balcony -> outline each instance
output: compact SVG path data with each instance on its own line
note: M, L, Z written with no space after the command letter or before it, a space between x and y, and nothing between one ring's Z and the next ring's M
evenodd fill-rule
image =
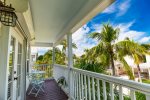
M44 89L45 93L39 93L37 97L36 97L33 95L28 95L28 93L31 88L31 87L30 85L26 95L26 100L68 100L68 96L66 95L64 91L62 91L60 87L59 88L55 80L53 79L50 80L45 80L45 88Z
M133 81L129 80L122 79L118 77L115 77L107 75L97 73L79 69L75 68L69 68L66 66L55 64L53 68L53 74L51 77L55 78L53 79L45 80L45 86L46 86L44 95L41 93L38 95L36 100L51 100L47 98L51 98L53 100L59 100L59 98L65 98L62 100L67 100L67 95L72 100L72 99L75 100L127 100L125 99L132 100L138 100L137 97L137 96L141 96L142 99L139 100L150 100L150 85ZM61 76L65 77L65 79L67 83L67 87L63 88L60 87L56 82ZM34 100L35 98L33 95L29 96L27 94L27 100Z
M72 34L78 30L82 26L113 3L115 0L58 0L45 0L44 2L41 0L22 0L21 2L18 0L7 0L6 4L12 4L12 7L14 7L18 18L16 27L9 27L4 25L0 23L0 71L1 69L0 77L1 81L0 86L0 100L63 100L120 100L140 100L150 100L150 85L120 78L102 74L79 69L73 67L73 61L72 38ZM32 87L28 78L28 72L31 72L30 68L31 62L31 46L42 47L51 47L53 48L51 56L52 56L52 65L43 64L41 65L34 65L32 69L35 69L41 71L45 71L44 80L44 93L40 92L36 98L34 95L28 95L28 93ZM58 65L55 61L55 47L65 38L67 38L67 53L66 55L68 59L67 66ZM58 80L63 77L66 84L58 84ZM127 26L127 30L131 29ZM132 29L131 32L135 32ZM0 1L6 1L2 0ZM150 70L149 73L150 76Z

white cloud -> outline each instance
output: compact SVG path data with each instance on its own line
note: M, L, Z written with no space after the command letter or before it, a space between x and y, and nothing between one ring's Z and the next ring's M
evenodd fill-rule
M130 0L126 0L122 3L121 3L118 10L119 10L117 14L117 16L120 16L126 13L130 6Z
M95 25L91 25L93 26L89 28L87 25L85 25L78 30L73 34L73 42L76 43L76 44L78 48L79 49L75 49L74 52L75 54L79 56L83 54L84 53L84 49L91 48L97 44L99 42L93 39L91 39L87 37L87 33L89 33L91 28L95 31L93 32L101 32L102 26L102 24L93 24ZM133 22L126 23L122 23L115 25L116 24L112 24L114 28L118 28L120 29L120 33L117 41L115 42L118 42L125 39L127 37L131 39L132 40L138 41L142 38L141 37L146 33L144 32L133 30L130 29L132 25L133 25L135 21L131 21Z
M93 24L92 27L87 27L89 26L85 25L76 31L73 35L73 42L77 45L77 49L74 49L73 51L77 56L81 56L84 52L84 49L89 49L95 46L96 44L97 46L98 41L97 41L93 39L88 38L88 33L91 32L91 29L95 31L96 32L101 32L102 26L102 24ZM134 23L136 21L131 21L133 22L126 23L122 23L115 25L117 24L111 24L115 29L116 27L120 28L120 34L118 40L116 42L123 40L127 37L129 37L131 39L141 42L146 42L150 41L150 36L148 37L146 37L140 38L146 33L144 32L133 30L130 29ZM45 52L49 49L51 48L43 48L35 47L37 48L32 48L32 53L35 53L40 52L40 54L44 53ZM63 47L59 46L57 47L61 48Z
M121 23L117 25L112 25L116 28L119 28L120 29L120 33L117 41L116 42L123 40L127 37L131 39L132 40L138 41L145 33L145 32L133 30L130 29L131 27L134 23L134 21L127 23Z
M123 40L127 37L133 40L139 40L141 37L142 36L146 33L145 32L135 31L137 30L132 30L130 29L132 25L133 25L135 21L132 21L128 23L122 23L115 25L117 24L112 24L111 22L111 25L115 28L119 28L120 29L120 33L117 41L116 42ZM102 24L96 24L92 25L92 26L95 32L101 32L102 26Z
M48 47L32 47L31 50L31 54L39 53L37 54L42 55L50 49L52 48Z
M113 4L104 10L102 13L108 13L106 14L116 13L116 16L121 16L125 14L130 7L130 0L122 0L118 2L117 1ZM123 1L123 2L122 3L122 1Z
M88 28L87 25L85 25L79 29L74 33L73 34L73 42L77 42L82 40L83 41L84 40L85 42L84 38L85 39L84 37L86 37L86 35L90 30L89 26Z
M107 13L108 14L116 12L116 4L112 4L112 5L106 8L102 13Z
M92 25L92 27L94 30L94 32L101 32L102 26L102 24L96 24Z
M81 56L84 52L84 49L88 49L91 48L96 45L96 42L93 40L89 39L87 35L90 31L90 28L86 25L85 25L82 27L73 34L73 42L77 45L77 49L72 50L74 51L74 52L77 56Z
M150 36L146 37L144 37L139 40L140 43L145 43L150 41Z

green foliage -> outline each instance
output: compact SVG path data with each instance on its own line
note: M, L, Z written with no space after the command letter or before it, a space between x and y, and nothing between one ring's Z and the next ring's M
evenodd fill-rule
M36 62L36 64L52 64L52 50L48 50L43 56L39 56ZM57 64L61 64L64 65L65 63L65 59L64 61L65 57L65 54L61 52L57 47L55 50L55 61Z
M119 52L118 53L117 55L119 59L123 59L123 57L127 55L133 58L134 62L137 66L139 73L138 71L139 75L138 74L139 78L140 79L141 79L140 76L141 76L140 73L140 69L139 64L144 62L145 60L145 56L146 54L150 54L147 48L143 45L137 43L128 39L127 40L121 41L116 44L115 45L115 50ZM133 79L133 76L131 74L132 70L131 72L131 68L129 68L127 64L123 63L125 68L127 72L130 77L130 79Z
M64 40L59 44L63 46L62 48L62 52L65 52L67 48L67 40L66 39ZM77 49L77 47L75 43L72 43L72 48Z
M99 73L105 73L106 69L106 65L105 67L102 63L99 62L95 59L90 56L88 56L88 52L86 55L82 55L80 58L76 58L75 64L74 65L75 67L90 71L96 72Z
M39 61L43 60L43 55L41 55L36 59L39 60L41 60Z
M119 30L118 28L114 29L110 24L104 24L101 32L99 33L95 32L90 34L89 37L95 39L99 41L98 45L90 49L85 49L85 55L84 53L81 57L77 57L76 55L73 56L74 62L74 66L78 68L82 69L99 73L103 73L107 74L106 72L106 68L110 66L115 70L114 61L119 61L123 64L124 68L128 75L131 80L134 80L134 76L131 68L125 60L124 58L125 56L129 56L133 58L135 63L137 65L141 63L145 60L144 57L145 54L150 54L148 51L150 49L150 45L148 44L140 44L130 40L131 39L127 38L124 40L116 43L115 41L118 39L119 34ZM65 40L64 39L61 43L62 47L63 45L62 51L57 48L55 50L55 63L64 65L67 63L65 62L67 58L65 54L67 47L67 41ZM43 56L39 56L36 63L39 64L52 64L52 50L48 50ZM139 92L136 92L136 99L139 100L146 100L146 99L145 95ZM110 99L110 88L109 83L106 83L107 96L108 100ZM115 89L114 88L115 94L115 100L119 100L119 94L117 90ZM127 96L124 96L124 100L131 100L131 98ZM100 90L103 91L102 81L100 81ZM143 82L148 83L150 83L150 81L148 80L143 80ZM76 50L76 44L73 43L72 45ZM103 92L101 92L101 99L103 100ZM92 88L92 86L92 80L90 80L90 84ZM65 80L61 80L60 83L63 83L64 81ZM92 91L92 89L91 88L91 93Z
M138 92L134 93L136 94L136 98L138 99L135 100L146 100L146 98L145 94Z
M90 34L89 37L95 39L99 41L98 45L89 50L88 51L87 57L90 56L89 58L96 60L99 59L98 61L102 64L106 66L111 66L113 71L113 75L115 75L115 69L114 60L119 61L123 64L124 68L128 75L130 79L134 80L134 76L131 68L127 63L124 58L126 55L131 56L134 60L135 64L139 65L140 63L144 62L144 55L146 54L150 54L148 51L149 48L150 50L150 45L148 44L142 44L136 43L128 38L127 38L124 40L117 43L115 42L117 39L119 35L119 30L118 28L114 29L110 24L104 24L101 32L99 33L95 32Z

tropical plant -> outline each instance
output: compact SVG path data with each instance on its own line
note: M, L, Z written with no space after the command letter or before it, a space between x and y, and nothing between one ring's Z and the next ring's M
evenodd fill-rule
M140 49L143 47L137 43L135 43L132 41L130 41L127 39L123 41L120 41L123 43L116 43L115 41L118 39L119 35L119 28L114 29L110 24L104 24L101 32L100 33L96 32L90 34L90 37L98 40L99 42L99 44L93 48L92 47L91 52L93 56L93 57L97 57L102 58L101 61L106 63L110 66L111 66L113 71L113 75L115 75L115 69L114 60L118 60L123 64L126 71L129 76L130 79L134 79L134 76L131 68L127 63L124 58L129 52L131 54L134 55L135 60L136 61L134 62L139 64L141 59L139 59L141 56L138 55L138 57L137 56L133 51L132 53L133 49L135 52L135 49L134 48L139 49ZM126 49L130 47L131 47L132 47L132 49ZM131 44L136 44L135 47Z
M67 54L66 56L67 44L67 40L66 39L64 40L59 44L62 45L62 53L66 54L64 55L65 59L64 59L66 64L67 60L67 56L66 58ZM77 47L75 43L72 43L72 47L73 49L77 49Z
M48 50L43 56L39 56L37 59L36 63L39 64L52 64L52 50ZM64 65L65 63L64 58L65 60L65 54L62 52L57 48L55 48L55 63Z
M90 37L98 40L99 42L98 46L95 48L94 47L95 54L101 54L99 53L106 55L108 55L106 56L111 59L109 59L110 61L109 65L111 65L113 71L113 75L115 75L115 71L114 58L113 44L118 37L119 33L119 28L114 29L113 27L108 24L104 24L101 32L99 33L100 32L95 32L90 34Z
M66 63L66 54L65 54L67 47L67 42L68 41L64 40L59 44L63 46L62 48L62 52L57 46L55 49L55 63L65 65ZM48 50L45 54L38 57L36 63L39 64L52 64L52 50ZM75 43L72 43L72 46L75 50L77 47ZM75 56L74 54L74 58L77 58Z
M59 44L63 46L62 48L62 52L64 52L65 53L67 49L67 40L64 40ZM77 49L77 47L75 43L72 43L72 48Z
M149 54L150 54L150 53L149 53L147 48L145 48L145 46L139 44L134 42L135 41L132 41L128 39L117 43L116 46L116 50L118 51L118 55L121 54L121 56L126 55L127 55L133 58L135 64L136 64L138 71L138 77L140 82L142 82L141 77L141 73L140 75L141 72L139 64L143 62L144 62L145 58L144 59L144 55Z
M81 57L76 58L76 60L74 66L78 68L82 68L81 69L95 72L100 73L107 73L105 72L106 70L106 69L104 65L102 63L98 62L99 61L95 59L90 56L88 55L90 55L88 51L90 50L86 49L85 51L85 55L84 53Z
M127 38L124 40L120 42L114 42L118 39L119 35L119 28L115 28L115 29L109 24L104 24L101 32L100 33L96 32L90 34L90 38L97 39L99 41L98 45L89 50L90 56L95 59L99 58L99 60L101 63L108 64L109 67L110 65L113 71L113 75L115 75L115 67L114 62L115 60L120 61L123 65L126 71L129 76L129 78L133 80L134 78L134 76L131 68L128 64L124 58L124 57L128 55L132 56L132 57L137 65L138 69L139 67L139 63L141 63L143 58L143 55L148 53L146 48L143 46L139 44L134 42L135 41L130 41L129 38ZM147 48L149 47L146 44Z

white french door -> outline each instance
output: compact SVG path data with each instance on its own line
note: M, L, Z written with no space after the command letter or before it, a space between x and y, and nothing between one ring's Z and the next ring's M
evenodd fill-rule
M15 32L11 34L10 48L9 57L9 61L8 76L8 84L7 99L10 100L20 100L21 98L21 87L22 71L22 52L23 42L23 38L20 36Z

